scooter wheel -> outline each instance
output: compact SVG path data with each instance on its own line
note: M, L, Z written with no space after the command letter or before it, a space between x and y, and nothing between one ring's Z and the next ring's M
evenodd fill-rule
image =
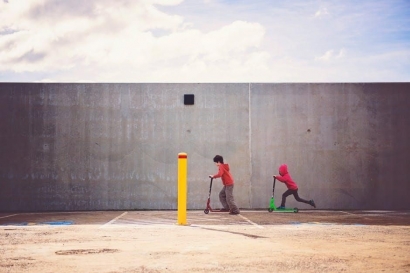
M271 212L274 210L270 208L269 207L268 211Z
M299 209L298 211L298 208L294 208L294 213L298 213Z
M208 208L207 210L206 208L204 211L205 214L208 214L209 212Z

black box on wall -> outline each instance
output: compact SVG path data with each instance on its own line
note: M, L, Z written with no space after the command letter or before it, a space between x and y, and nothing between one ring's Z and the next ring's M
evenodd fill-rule
M194 94L184 94L184 105L194 105Z

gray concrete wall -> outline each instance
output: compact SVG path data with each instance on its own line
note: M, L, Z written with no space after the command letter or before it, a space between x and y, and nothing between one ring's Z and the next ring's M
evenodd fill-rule
M0 84L2 128L1 132L0 175L1 182L0 205L1 210L86 210L109 209L176 209L177 154L182 151L189 154L189 208L203 208L206 201L209 182L207 175L216 171L212 158L218 152L227 157L234 168L237 179L237 202L249 207L249 189L245 186L250 178L249 164L243 167L243 161L249 161L248 97L249 84ZM186 107L183 103L183 94L196 94L196 105ZM215 190L221 185L218 180Z
M243 83L219 84L68 84L0 83L0 137L2 141L0 148L0 211L91 210L124 209L176 209L177 195L177 153L188 152L188 209L204 209L210 184L207 175L217 172L211 158L216 154L222 154L231 166L235 181L235 195L238 205L243 208L267 208L271 196L272 178L281 163L287 163L294 180L299 184L301 197L314 198L320 209L410 209L409 193L410 126L410 83L340 84L251 84ZM213 188L212 205L219 207L217 196L222 184L218 178ZM195 94L195 105L184 106L183 94ZM296 203L290 196L286 205L309 209L308 205ZM275 193L278 204L285 187L279 183Z
M320 208L335 209L410 209L410 201L408 197L410 190L410 83L326 84L251 84L251 120L252 132L251 137L252 153L252 207L262 207L266 201L258 198L271 189L272 173L277 173L280 163L288 163L290 173L299 186L299 196L308 199L313 198ZM291 196L286 205L309 209L309 205L297 203ZM286 190L283 184L279 184L275 191L277 197Z

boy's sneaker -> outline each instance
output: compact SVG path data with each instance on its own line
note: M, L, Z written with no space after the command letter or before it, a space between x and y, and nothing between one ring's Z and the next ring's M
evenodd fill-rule
M315 204L314 200L310 200L310 205L314 207L315 208L316 208L316 204Z
M278 210L283 209L285 209L285 206L281 206L277 207Z
M231 215L236 215L240 214L239 210L238 212L232 212L232 211L228 213Z

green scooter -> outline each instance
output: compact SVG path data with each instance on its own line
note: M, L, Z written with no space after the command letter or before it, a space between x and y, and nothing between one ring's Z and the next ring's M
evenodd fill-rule
M274 194L276 179L276 177L274 177L273 186L272 196L270 200L270 205L268 211L271 212L275 211L276 212L292 212L297 213L299 211L298 208L288 208L280 209L275 206Z

